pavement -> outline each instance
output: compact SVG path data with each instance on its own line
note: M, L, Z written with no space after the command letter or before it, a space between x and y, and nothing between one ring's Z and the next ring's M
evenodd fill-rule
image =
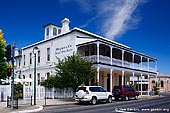
M7 108L7 102L0 102L0 113L26 113L37 112L43 110L44 107L49 106L58 106L72 104L76 103L74 99L75 98L70 98L66 99L46 99L46 101L45 103L45 99L41 100L36 100L36 105L32 105L31 107L31 101L29 100L18 100L18 109ZM144 95L146 96L139 96L139 98L151 98L160 97L158 96L148 96ZM34 103L33 101L32 103Z
M69 98L67 99L46 99L46 105L45 103L45 99L41 100L36 100L36 105L32 105L31 107L31 103L30 100L18 100L18 109L14 108L15 109L9 108L7 108L7 102L0 102L0 113L26 113L37 112L43 110L44 107L47 106L54 106L65 105L72 104L76 103L73 98ZM32 103L34 103L33 101Z

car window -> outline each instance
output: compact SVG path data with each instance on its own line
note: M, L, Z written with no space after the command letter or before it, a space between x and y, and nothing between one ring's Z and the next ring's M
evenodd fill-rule
M104 88L100 87L91 87L88 89L92 92L106 92Z
M133 92L134 92L134 88L132 87L130 87L130 91Z
M85 92L86 91L86 87L78 87L77 92L80 90L83 90Z
M92 92L100 92L99 88L97 87L91 87L88 89Z
M104 88L100 87L99 90L100 88L100 92L106 92Z
M124 90L126 92L133 92L135 90L131 87L126 87L125 85Z
M128 87L124 86L123 89L124 87L124 92L127 92L128 91Z
M119 86L114 86L113 92L114 91L118 90L117 89L121 90L121 87Z

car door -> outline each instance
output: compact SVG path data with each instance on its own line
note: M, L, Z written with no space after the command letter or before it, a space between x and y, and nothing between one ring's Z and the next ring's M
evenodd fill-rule
M107 95L106 91L103 87L99 87L100 95L100 99L107 99Z
M132 87L128 87L128 91L129 97L134 97L134 92Z

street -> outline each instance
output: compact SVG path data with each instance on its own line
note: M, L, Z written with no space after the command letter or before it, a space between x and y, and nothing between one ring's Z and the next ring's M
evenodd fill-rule
M163 94L163 96L154 98L146 99L133 100L127 101L113 101L113 103L99 103L96 105L85 104L81 104L81 105L76 103L76 104L69 105L55 106L45 107L43 111L39 112L42 113L142 113L152 113L150 112L163 113L170 112L170 94Z

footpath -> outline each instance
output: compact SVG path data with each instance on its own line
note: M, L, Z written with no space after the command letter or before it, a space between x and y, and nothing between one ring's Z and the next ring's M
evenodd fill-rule
M36 100L36 105L32 105L31 107L31 103L30 100L19 100L18 103L18 109L15 109L7 108L7 102L0 102L0 113L25 113L38 112L42 110L44 110L42 109L46 106L58 106L72 104L76 103L74 99L75 98L69 98L67 99L46 99L46 101L45 103L45 99L41 100ZM153 98L160 97L158 96L139 96L140 99Z
M46 99L46 106L45 103L45 99L41 100L36 100L36 105L32 105L31 107L31 102L26 100L19 100L18 103L18 109L14 108L16 109L7 108L7 102L0 102L0 113L26 113L37 112L43 110L44 107L47 106L54 106L65 105L72 104L76 103L73 98L68 98L70 99Z

